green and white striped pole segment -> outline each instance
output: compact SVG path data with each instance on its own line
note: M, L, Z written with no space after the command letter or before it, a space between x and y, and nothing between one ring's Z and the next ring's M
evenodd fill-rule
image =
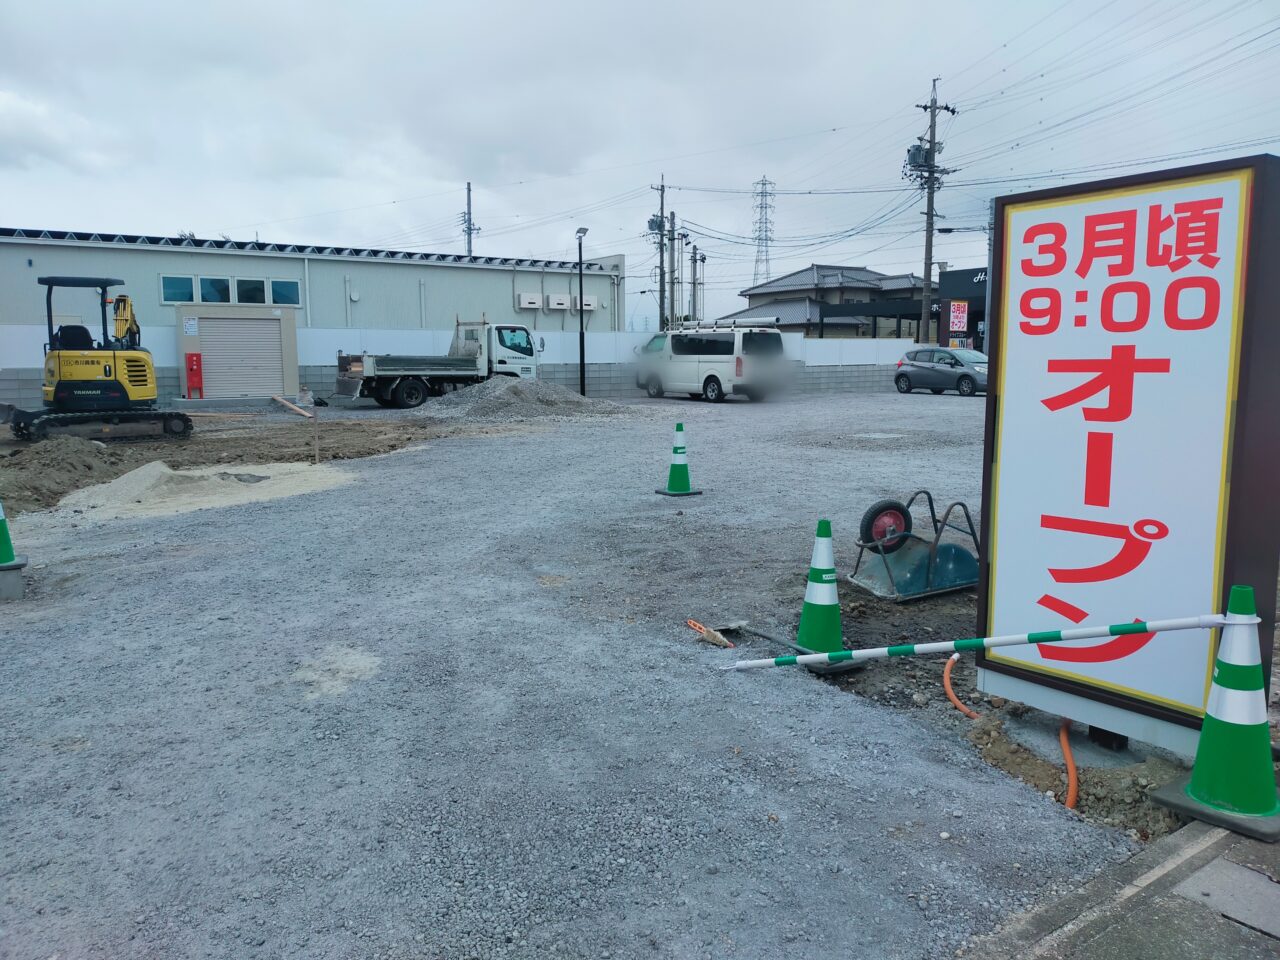
M14 563L16 559L15 552L4 512L2 503L0 503L0 565Z
M1271 816L1280 812L1272 764L1265 686L1261 662L1258 624L1252 587L1232 586L1194 765L1186 791L1191 799L1218 810L1250 816Z
M670 496L685 496L698 494L702 491L692 489L690 479L683 423L676 423L675 432L667 488L656 490L660 494Z
M831 525L828 519L818 521L796 644L807 649L820 652L835 652L843 649L840 607L838 597Z
M806 655L796 655L738 662L721 666L721 670L745 670L779 666L803 666L852 661L856 662L893 657L940 654L1018 645L1058 642L1134 634L1220 627L1225 621L1221 615L1211 614L1201 616L1070 629L916 644L905 644L876 648Z

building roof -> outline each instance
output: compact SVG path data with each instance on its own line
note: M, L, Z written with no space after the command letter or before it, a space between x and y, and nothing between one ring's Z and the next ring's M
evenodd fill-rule
M816 300L803 298L777 300L754 308L748 308L717 318L718 321L758 320L763 324L777 324L783 326L799 325L810 322L817 323L819 318L819 306Z
M866 267L814 264L740 291L741 297L806 289L907 289L921 284L921 279L913 274L886 275Z
M0 227L0 243L9 240L82 245L95 244L140 248L153 247L205 252L244 252L293 256L331 257L406 262L423 262L477 266L518 267L541 269L577 269L577 260L559 261L522 258L471 256L370 248L209 239L180 236L139 235L104 232L72 231ZM584 270L604 272L607 266L598 262L584 262Z

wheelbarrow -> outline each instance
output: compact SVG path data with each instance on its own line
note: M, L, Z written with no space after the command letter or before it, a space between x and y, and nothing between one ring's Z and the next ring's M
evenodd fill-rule
M889 499L876 502L865 512L860 525L857 560L848 581L879 597L896 603L976 586L978 579L978 535L967 505L959 501L950 504L939 520L931 493L920 489L905 502ZM912 508L922 496L927 505L931 530L927 538L913 532ZM943 534L949 530L967 538L973 549L957 543L942 541ZM951 519L957 513L963 516L963 525Z

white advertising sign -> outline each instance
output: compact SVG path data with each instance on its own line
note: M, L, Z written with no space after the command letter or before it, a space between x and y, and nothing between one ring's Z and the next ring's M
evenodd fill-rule
M1006 206L995 447L990 493L988 632L995 635L1211 613L1219 607L1228 492L1228 460L1238 374L1246 221L1251 171L1242 171ZM987 653L985 662L1010 665L1194 716L1201 716L1213 665L1210 630L1005 648Z
M952 301L950 305L950 325L949 329L954 332L965 332L968 327L968 302L964 300Z

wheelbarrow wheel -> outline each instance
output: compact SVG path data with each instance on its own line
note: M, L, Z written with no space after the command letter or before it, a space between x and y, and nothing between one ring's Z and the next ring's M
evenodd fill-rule
M904 545L912 528L911 514L902 502L892 499L886 499L873 504L863 515L860 526L860 540L870 551L878 553L892 553ZM891 535L891 527L898 535L886 540ZM883 543L875 543L878 539Z

